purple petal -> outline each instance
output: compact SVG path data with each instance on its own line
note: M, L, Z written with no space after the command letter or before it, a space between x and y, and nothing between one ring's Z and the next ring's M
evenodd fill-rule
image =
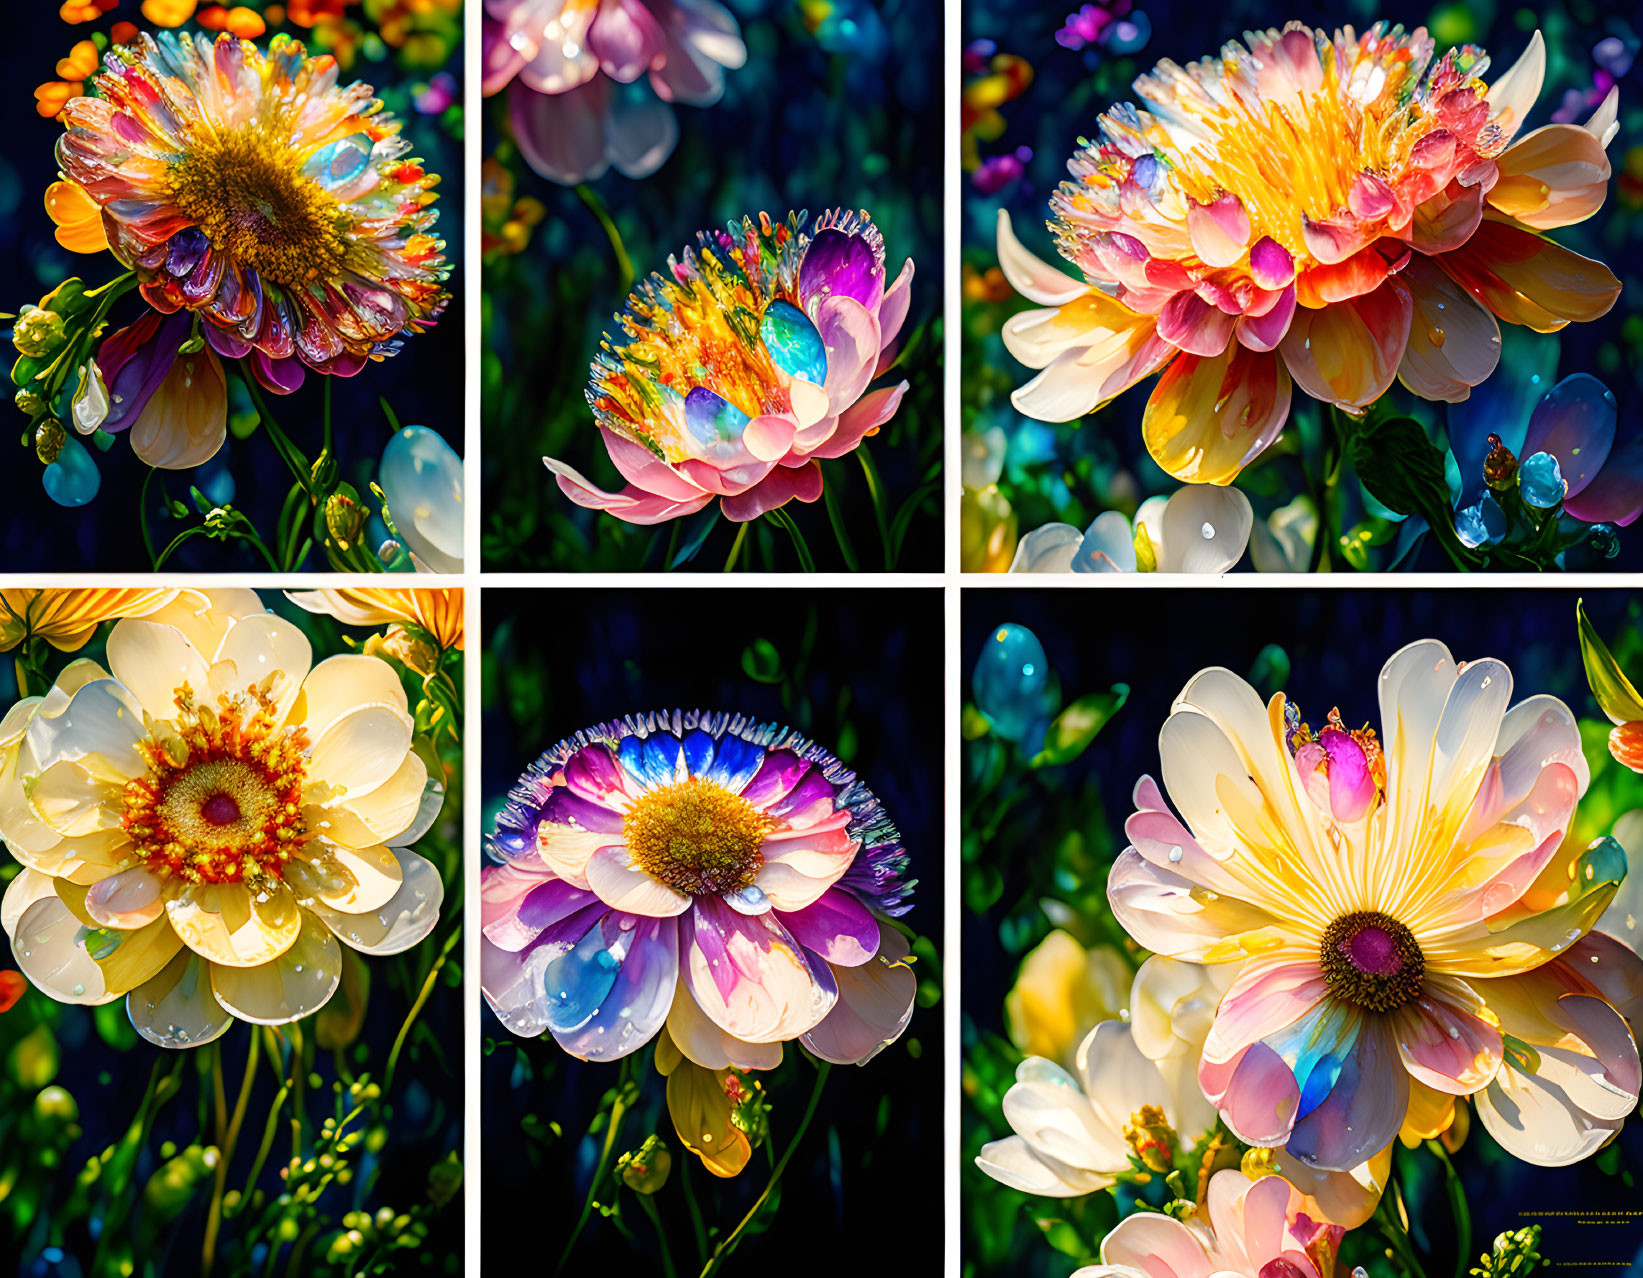
M596 833L620 833L623 823L621 816L572 792L569 787L555 787L541 805L539 820L549 824L564 825Z
M191 323L190 315L181 311L169 316L150 311L129 326L110 335L99 350L98 360L110 392L111 408L102 428L110 433L126 429L136 420L173 366L180 346L186 340Z
M1597 378L1579 372L1558 382L1540 401L1531 416L1520 457L1529 457L1541 451L1556 457L1568 486L1567 497L1577 497L1597 476L1608 457L1615 438L1617 408L1613 394Z
M1602 471L1578 496L1565 501L1565 513L1586 523L1611 522L1622 527L1630 526L1643 512L1643 441L1635 441L1619 452L1611 454Z
M578 795L604 808L609 795L623 792L623 773L607 747L596 743L582 748L567 760L564 770L567 787Z
M813 769L783 798L765 809L772 814L787 818L792 824L799 824L802 818L808 817L812 821L821 819L833 810L836 788L819 769Z
M1320 1104L1296 1124L1287 1144L1289 1152L1311 1166L1331 1170L1348 1171L1386 1147L1397 1134L1408 1108L1410 1077L1385 1026L1366 1018L1353 1051L1347 1053L1334 1086Z
M808 248L800 269L799 291L804 310L813 314L815 304L829 296L849 296L870 309L875 308L883 297L885 285L883 264L874 248L865 238L828 227L817 235Z
M810 906L792 913L779 913L779 917L788 930L806 949L814 952L830 963L847 967L858 966L868 961L878 952L881 930L869 910L847 893L831 888Z
M778 750L767 753L759 769L741 792L742 796L757 808L763 809L785 797L811 769L812 765L788 750Z

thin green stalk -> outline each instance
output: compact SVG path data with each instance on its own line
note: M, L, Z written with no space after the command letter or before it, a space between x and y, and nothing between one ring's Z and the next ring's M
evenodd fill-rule
M842 556L849 571L858 572L859 566L849 537L844 525L835 490L834 485L824 485L823 492L824 503Z
M386 1065L382 1090L384 1095L388 1094L391 1088L399 1057L415 1021L428 999L447 959L460 938L461 933L459 928L448 937L420 990L402 1025L393 1045Z
M728 573L734 569L750 526L750 521L738 524L738 531L722 571Z
M218 1157L202 1250L202 1278L209 1278L214 1263L216 1246L221 1222L224 1195L229 1167L245 1116L258 1065L260 1048L254 1027L249 1035L250 1048L240 1089L226 1132L219 1130ZM219 1055L217 1062L219 1066L217 1088L221 1088Z
M621 236L598 194L586 182L575 187L578 195L600 223L610 242L622 280L622 292L626 293L632 289L636 277L634 269Z
M1397 1218L1393 1206L1394 1202L1401 1203L1401 1196L1395 1183L1388 1186L1388 1192L1384 1193L1377 1207L1373 1218L1394 1254L1393 1258L1408 1278L1425 1278L1425 1272L1413 1248L1407 1232Z
M656 1230L664 1273L664 1278L676 1278L676 1270L671 1256L666 1232L657 1209L649 1194L635 1194L642 1208L650 1219Z
M148 523L147 496L150 484L157 468L149 467L140 488L139 497L139 525L142 535L146 554L151 566L151 570L157 570L152 539Z
M831 1068L830 1063L823 1061L818 1064L817 1077L803 1118L784 1152L773 1168L768 1182L756 1201L737 1226L721 1241L701 1273L700 1278L707 1278L718 1269L735 1245L742 1233L757 1215L775 1188L805 1134L818 1106L822 1091Z
M707 1230L695 1194L690 1174L691 1159L687 1157L680 1157L681 1182L696 1241L699 1263L706 1264L709 1255Z
M1472 1230L1469 1206L1464 1186L1445 1148L1439 1140L1430 1139L1425 1142L1427 1149L1439 1159L1444 1167L1446 1187L1454 1223L1457 1250L1455 1278L1467 1278L1472 1254Z
M578 1219L565 1245L555 1269L556 1274L563 1272L580 1235L592 1213L595 1197L609 1167L620 1125L626 1111L626 1087L629 1063L628 1058L623 1058L614 1102L610 1111L605 1140Z
M279 427L268 407L254 376L245 376L243 380L264 428L282 459L312 500L316 499L311 470L303 454Z
M815 565L802 532L785 510L778 508L767 512L765 519L786 531L793 544L800 561L801 569L811 574L816 571Z
M883 546L886 572L894 569L894 559L889 532L889 524L885 511L883 486L866 447L858 447L855 451L865 474Z

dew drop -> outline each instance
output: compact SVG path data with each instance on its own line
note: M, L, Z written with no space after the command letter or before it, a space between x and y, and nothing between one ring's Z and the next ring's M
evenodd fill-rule
M1183 858L1183 849L1179 846L1172 846L1169 851L1168 856L1169 860L1173 863L1179 863Z
M1201 525L1201 535L1206 540L1212 540L1215 535L1215 529L1211 523L1206 522Z

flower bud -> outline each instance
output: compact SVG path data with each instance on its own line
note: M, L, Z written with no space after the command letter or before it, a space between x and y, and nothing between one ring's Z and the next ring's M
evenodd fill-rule
M49 418L40 424L35 434L35 446L37 457L43 465L51 465L57 461L61 453L67 436L64 427L58 422Z
M14 325L13 342L20 354L33 358L46 358L58 352L66 341L66 326L61 316L55 312L32 306L24 306Z

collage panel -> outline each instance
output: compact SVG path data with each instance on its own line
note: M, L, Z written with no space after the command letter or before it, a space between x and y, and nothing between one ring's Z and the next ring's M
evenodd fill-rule
M481 392L483 564L489 570L520 572L807 571L941 571L943 433L943 8L933 0L687 0L607 0L567 6L530 0L489 0L485 3L483 170L484 337Z
M224 1278L241 1275L461 1274L464 1239L463 864L463 600L461 591L92 588L0 591L0 699L8 708L0 724L0 924L0 1264L28 1278Z
M963 6L962 205L962 566L965 572L1445 572L1636 571L1643 556L1626 530L1643 510L1643 440L1634 429L1643 395L1635 314L1640 229L1636 7L1618 3L1422 4L1410 10L1237 0L1211 8L1181 0L967 0Z
M483 720L486 859L481 892L481 1091L482 1261L495 1267L517 1255L518 1222L529 1218L537 1256L567 1274L608 1267L653 1275L836 1271L842 1249L860 1248L874 1272L936 1273L945 1235L940 1162L944 1125L943 868L944 790L936 738L944 719L941 591L877 592L762 590L759 609L723 608L747 591L496 589L486 591ZM679 617L712 609L716 626L680 630ZM557 618L575 614L581 636L568 643Z
M74 0L14 6L0 65L14 124L0 162L0 286L20 469L0 524L0 546L34 571L271 573L421 571L460 573L463 562L464 323L460 261L463 225L463 0L259 0L230 6L181 0Z
M962 1273L1095 1278L1162 1256L1168 1272L1397 1278L1525 1273L1544 1267L1630 1270L1643 1242L1635 1185L1643 1141L1638 1124L1639 906L1627 863L1643 832L1643 764L1633 744L1643 706L1630 679L1643 671L1643 611L1630 591L1258 590L1223 588L1089 596L1067 591L967 591L964 606ZM1086 640L1114 604L1145 610L1149 624Z

